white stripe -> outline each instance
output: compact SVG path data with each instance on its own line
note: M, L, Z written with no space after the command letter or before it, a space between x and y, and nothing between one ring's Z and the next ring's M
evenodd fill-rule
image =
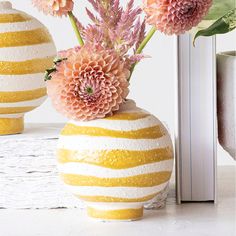
M26 14L20 11L7 7L1 7L0 10L0 14L19 14L26 15ZM1 5L1 1L0 3Z
M154 173L164 171L172 171L173 167L173 159L169 160L161 161L160 162L148 164L131 168L118 170L88 164L84 163L77 163L73 162L64 164L59 164L58 167L59 172L65 174L72 174L77 175L90 176L102 178L119 178L137 176L137 175Z
M113 210L130 209L138 209L142 208L143 204L142 202L136 203L132 203L126 202L128 203L112 202L107 202L103 203L98 202L94 203L90 202L86 204L89 205L87 206L100 210Z
M46 100L47 96L46 96L33 100L20 102L12 103L0 103L0 108L4 108L19 107L36 107L40 105Z
M119 110L119 114L134 113L141 113L150 114L150 113L140 108L136 107L136 108L124 110L120 109L122 110Z
M27 46L13 47L0 48L0 61L7 61L16 62L29 60L45 58L52 57L56 55L56 49L53 43L42 43L44 44L31 45Z
M14 75L0 75L0 92L9 92L24 91L33 90L46 87L46 84L44 80L44 73L36 73L38 74L34 74Z
M85 186L72 186L66 185L69 191L76 195L91 196L104 196L109 197L126 198L130 199L135 198L141 198L157 193L161 191L167 186L168 182L167 180L167 182L153 187L102 187L97 187L93 186L89 187Z
M112 130L125 131L129 131L141 129L150 127L158 125L161 125L161 123L157 118L152 115L149 116L141 119L129 121L130 120L109 120L101 119L84 122L72 121L74 120L72 120L68 122L77 126L84 127L91 127L102 128Z
M0 24L0 33L12 32L27 31L34 30L39 28L43 28L44 27L38 20L34 19L31 20L23 22L4 23Z
M162 137L157 139L129 139L123 138L101 137L85 136L75 135L65 136L61 135L58 144L58 148L65 149L81 151L84 150L138 150L150 150L158 148L164 148L170 146L172 146L171 141L168 135Z
M16 114L0 114L0 118L20 118L24 116L24 113L20 113Z

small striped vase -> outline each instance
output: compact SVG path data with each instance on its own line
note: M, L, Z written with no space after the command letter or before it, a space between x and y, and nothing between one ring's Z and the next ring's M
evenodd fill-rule
M42 104L46 97L46 87L44 81L44 72L46 68L50 68L56 53L56 49L49 33L45 27L36 19L22 12L12 9L11 3L6 1L0 1L0 135L14 134L23 132L24 124L23 118L25 113L30 111Z
M155 117L149 113L137 107L133 101L129 100L122 106L122 108L111 117L92 121L84 122L71 121L65 126L60 135L57 154L59 171L62 179L68 188L73 194L86 202L88 215L91 217L104 220L135 220L140 219L143 215L143 207L145 203L156 197L159 193L163 193L167 186L171 176L173 165L173 148L170 136L167 130L161 122Z

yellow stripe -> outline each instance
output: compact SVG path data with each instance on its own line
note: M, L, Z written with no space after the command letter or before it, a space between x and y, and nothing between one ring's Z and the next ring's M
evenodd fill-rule
M85 127L77 126L73 124L67 124L60 134L65 135L79 135L100 136L105 136L117 138L139 139L154 139L159 138L165 135L165 131L159 125L142 129L130 131L122 131L112 130L96 127Z
M30 111L36 108L37 107L12 107L8 108L0 108L0 114L9 114L24 113Z
M156 196L157 196L159 192L157 192L157 193L140 198L121 198L105 196L90 196L76 195L76 196L85 201L92 202L144 202L148 201L152 199Z
M162 148L144 151L115 150L107 151L108 150L96 151L92 151L88 150L82 151L75 151L63 149L59 149L57 155L59 163L75 162L86 163L114 169L120 169L129 168L146 164L172 159L173 155L172 149L167 147L168 148Z
M5 135L21 133L23 131L24 127L24 125L23 118L0 118L0 135Z
M47 30L43 28L38 28L40 29L26 31L12 32L10 32L0 33L0 47L12 47L23 46L39 44L52 42L52 40L51 36Z
M78 186L89 186L110 187L119 187L117 186L126 187L151 187L159 185L166 182L170 179L171 173L170 171L162 171L162 172L143 174L135 176L120 178L102 178L91 176L78 175L70 174L61 174L61 176L64 182L69 185Z
M51 67L52 66L54 57L48 57L50 58L38 59L30 60L19 62L10 62L0 61L0 74L5 75L15 75L28 74L41 73L45 71L46 69Z
M32 100L45 96L47 93L46 88L41 88L39 89L26 91L8 92L0 92L0 103L7 103L18 102Z
M119 113L115 114L112 116L111 116L104 119L111 120L136 120L144 118L149 116L151 115L146 113L140 112L138 113Z
M104 210L96 209L92 207L87 207L87 211L88 215L89 216L93 218L103 219L110 220L132 220L141 218L143 215L143 208L133 209L126 209L108 210Z
M24 14L25 15L21 14L0 14L0 23L10 23L19 22L23 22L27 21L31 19L29 16Z

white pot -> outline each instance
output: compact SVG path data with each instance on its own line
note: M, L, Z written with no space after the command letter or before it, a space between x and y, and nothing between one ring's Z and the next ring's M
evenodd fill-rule
M224 52L217 55L217 75L218 97L218 121L219 141L225 150L236 160L236 51L232 51L230 52Z

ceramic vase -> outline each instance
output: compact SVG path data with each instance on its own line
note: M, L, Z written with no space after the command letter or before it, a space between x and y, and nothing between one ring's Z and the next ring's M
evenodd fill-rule
M11 3L7 1L0 1L0 135L22 133L24 126L24 114L32 110L42 104L46 97L46 87L44 81L44 71L52 66L56 51L53 41L47 29L36 19L20 11L13 9Z
M87 213L91 217L103 220L133 220L140 219L143 215L143 209L144 203L154 198L166 188L171 176L173 165L173 151L171 139L166 128L156 117L145 111L137 107L133 101L129 100L113 116L101 119L85 122L69 121L61 132L59 140L57 156L59 165L58 166L61 177L69 191L79 198L85 201L87 206Z
M225 150L236 160L236 51L230 52L224 52L217 55L217 79L218 101L218 121L219 141Z

